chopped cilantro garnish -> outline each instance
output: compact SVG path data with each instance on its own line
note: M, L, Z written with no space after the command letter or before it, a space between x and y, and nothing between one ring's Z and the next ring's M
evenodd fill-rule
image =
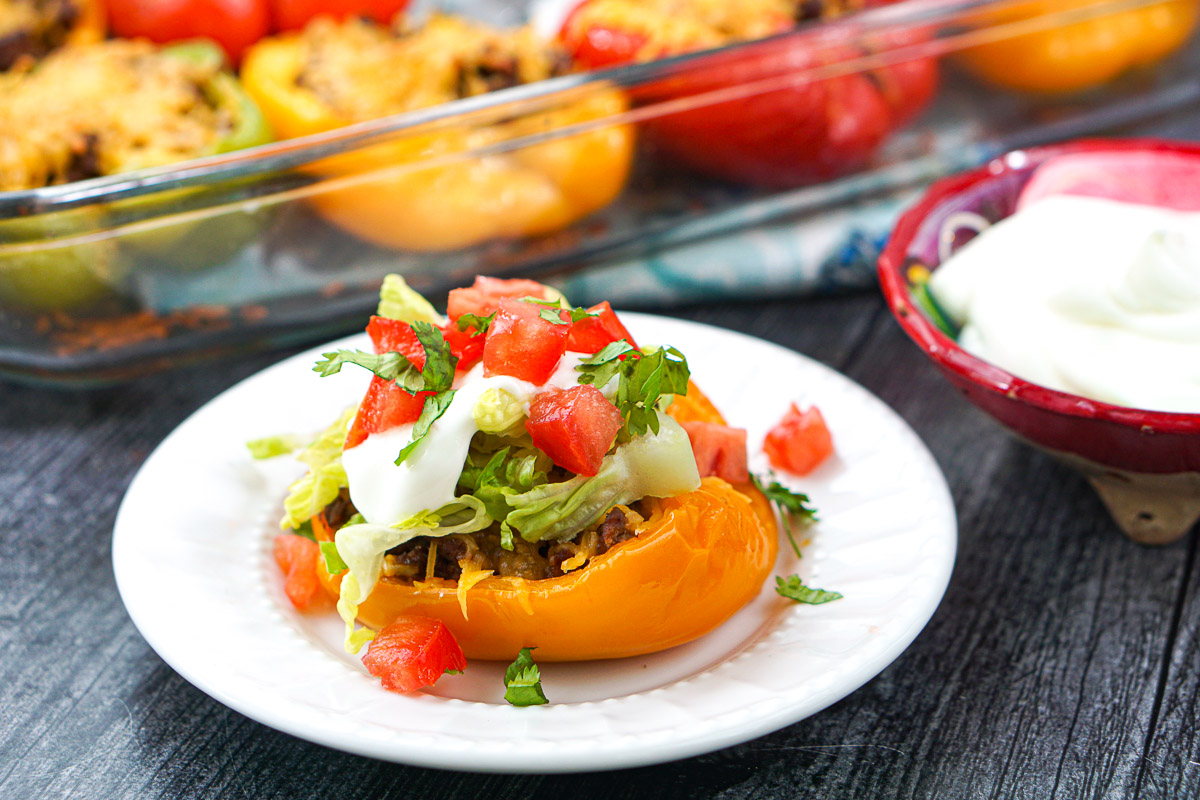
M454 394L450 388L453 384L458 358L454 356L441 331L429 322L417 321L412 324L412 328L425 353L425 365L420 371L404 354L393 352L375 354L352 350L342 350L323 354L324 358L314 366L314 370L325 377L338 373L345 364L354 364L366 368L384 380L392 381L410 393L427 392L437 393L425 399L420 416L414 426L412 441L401 450L395 462L398 466L403 463L427 434L433 422L441 416L449 406Z
M427 322L418 321L413 323L412 327L425 352L426 360L421 374L424 380L422 391L444 392L452 386L458 359L453 355L440 330Z
M563 319L562 314L566 309L559 309L555 303L555 307L547 308L541 311L539 316L546 321L559 325L564 325L578 322L585 318L599 316L598 312L591 312L584 308L580 307L576 307L569 310L569 319Z
M337 575L347 571L348 567L338 552L334 542L326 541L319 544L320 550L324 558L326 570L330 576Z
M790 575L786 579L776 575L776 592L782 596L804 604L818 605L844 598L841 593L808 587L801 580L798 575Z
M398 465L402 464L412 453L428 433L433 423L444 414L452 402L456 391L450 390L426 398L420 416L414 425L412 433L412 441L401 450L394 463Z
M459 331L466 331L471 328L475 329L475 335L480 335L485 334L495 318L496 312L484 316L480 316L475 314L467 313L460 316L456 323Z
M548 703L540 682L540 671L530 655L533 648L523 647L515 660L507 669L504 678L506 690L504 697L506 701L515 706L524 706L539 705Z
M306 520L297 527L291 530L290 532L312 541L316 541L310 520Z
M356 350L340 350L323 354L323 359L317 362L313 369L323 377L327 377L339 373L344 365L353 364L365 368L384 380L393 382L410 392L415 393L422 390L424 383L423 375L404 355L394 352L377 354Z
M674 347L663 347L649 352L636 350L624 339L608 345L594 355L581 361L576 369L582 373L578 380L579 384L592 384L599 388L604 386L615 376L620 376L614 403L624 418L624 424L618 435L618 441L628 441L649 431L656 434L660 431L656 405L661 396L686 395L690 371L685 357Z
M810 498L805 494L793 491L775 480L772 473L770 485L764 485L763 480L756 475L751 474L751 480L756 488L778 508L784 525L784 530L797 557L801 557L801 552L794 535L793 522L807 524L816 520L816 509L810 505Z

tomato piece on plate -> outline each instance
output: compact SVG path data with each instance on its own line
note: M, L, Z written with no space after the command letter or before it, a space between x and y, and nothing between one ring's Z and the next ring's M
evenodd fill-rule
M444 622L438 619L416 616L401 616L381 630L371 642L362 660L371 675L381 678L385 689L402 693L411 692L423 687L433 685L447 670L462 671L466 666L466 660L461 648Z
M535 396L530 405L529 417L525 425L536 447L544 452L555 464L576 474L591 476L596 475L623 422L620 411L593 385L578 385L567 389L550 389Z
M570 325L554 323L544 319L539 315L546 308L537 304L502 298L499 303L495 318L488 329L483 352L484 376L507 375L538 385L544 384L554 372L564 352Z
M636 348L636 343L619 319L607 300L587 310L599 316L586 317L573 324L567 337L566 350L576 352L592 354L596 353L612 342L624 339Z
M743 483L749 480L746 440L747 430L709 422L693 421L680 423L689 436L700 477L716 476L732 484Z
M274 560L284 575L284 589L288 598L297 610L304 611L311 607L316 599L323 594L317 572L317 563L321 553L316 542L302 536L289 533L282 533L275 536L273 544L273 552Z
M767 434L763 447L773 467L798 475L805 475L812 471L833 453L832 437L820 411L815 406L801 412L794 402L780 422Z
M477 276L472 286L450 290L447 306L447 316L454 321L467 312L481 316L486 316L498 310L499 302L502 298L518 299L525 297L532 297L547 300L557 296L549 287L535 281L522 279L500 279L481 276Z
M416 422L420 415L426 398L434 392L422 392L411 394L391 381L386 381L376 376L372 380L348 433L344 447L348 449L357 446L371 434L382 432L403 424Z

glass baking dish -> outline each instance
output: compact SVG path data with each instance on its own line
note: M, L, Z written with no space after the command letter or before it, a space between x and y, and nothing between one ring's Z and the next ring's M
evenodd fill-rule
M1085 91L1049 94L996 87L996 73L970 62L985 49L1058 29L1166 7L1194 9L1200 0L1076 0L1068 4L1025 0L906 0L753 42L591 73L576 73L318 134L173 166L0 195L0 375L59 384L107 383L157 370L354 329L373 306L382 276L395 271L434 300L478 273L557 280L652 264L701 244L759 232L802 231L814 220L836 220L852 235L856 217L844 209L888 204L935 177L962 169L1017 147L1103 132L1161 130L1200 114L1200 48L1191 41L1165 60ZM909 66L941 73L931 103L910 119L867 135L844 134L854 146L831 145L833 134L780 154L762 112L811 101L829 122L864 119L852 112L864 77L877 86ZM583 194L587 216L526 213L516 186L488 183L476 197L465 190L485 168L535 165L564 195ZM862 283L874 254L868 247L840 280L795 281L794 291ZM738 293L740 268L733 264L717 281L722 295ZM637 305L636 280L617 301ZM512 8L469 7L504 18Z

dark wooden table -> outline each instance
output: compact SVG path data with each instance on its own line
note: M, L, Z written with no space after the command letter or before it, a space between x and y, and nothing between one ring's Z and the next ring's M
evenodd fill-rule
M155 445L185 417L224 388L279 358L279 354L165 375L106 391L67 393L0 385L0 798L260 798L423 797L618 798L643 796L749 798L1125 798L1200 797L1200 745L1196 698L1200 669L1200 605L1196 537L1157 550L1130 544L1118 533L1082 478L1010 438L953 391L901 332L876 296L693 307L676 314L759 335L810 355L850 375L896 408L928 443L948 478L960 517L960 551L950 589L930 624L905 654L865 687L814 717L744 745L689 760L641 769L584 775L498 776L442 772L378 762L312 745L253 722L194 689L161 661L136 631L118 599L110 564L110 537L117 506L135 471Z

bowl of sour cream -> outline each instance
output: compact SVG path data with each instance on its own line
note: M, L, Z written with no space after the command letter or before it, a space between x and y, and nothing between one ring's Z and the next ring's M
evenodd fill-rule
M1142 543L1167 543L1184 535L1200 517L1200 145L1151 140L1084 141L1009 153L976 170L935 183L899 221L878 264L882 289L900 325L968 398L1018 436L1085 474L1125 534Z

